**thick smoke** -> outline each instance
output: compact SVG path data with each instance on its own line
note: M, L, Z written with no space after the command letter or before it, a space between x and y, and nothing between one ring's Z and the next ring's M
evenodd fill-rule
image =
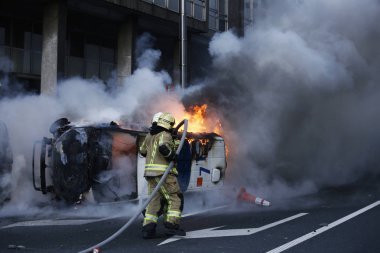
M322 0L290 1L270 1L266 9L258 11L254 25L246 28L244 37L239 38L230 31L215 35L210 44L209 51L213 58L213 76L206 81L205 88L187 97L185 101L195 101L207 102L222 112L229 129L225 136L230 142L230 154L229 173L237 182L258 189L262 192L283 195L287 186L292 186L288 192L305 192L327 186L335 186L351 183L365 176L380 174L380 160L378 154L380 147L380 85L380 3L376 0L357 1L353 0Z
M253 188L261 196L269 196L300 193L328 186L350 183L367 175L379 175L380 162L376 152L380 149L380 111L380 71L380 5L378 0L320 0L298 1L285 0L281 1L271 1L267 8L257 13L255 25L246 28L244 37L240 38L230 32L215 35L210 45L210 53L213 58L213 67L203 85L182 91L166 92L166 86L173 82L167 72L155 69L161 53L151 48L154 41L150 35L144 35L138 42L137 51L139 68L119 86L110 93L102 82L73 78L59 82L58 97L27 95L0 99L0 119L7 124L14 156L12 176L12 209L4 209L14 214L16 210L27 210L38 201L51 201L32 189L31 166L33 142L49 135L49 125L59 117L67 117L73 122L95 123L113 121L128 122L149 125L151 117L156 111L172 111L178 119L183 117L185 108L181 101L182 96L186 105L208 103L211 111L223 118L222 124L229 151L227 179L234 179L233 183ZM2 70L11 68L11 64L1 60ZM8 84L9 80L5 74L1 82Z
M139 66L132 75L126 78L121 85L110 91L103 82L96 80L86 80L76 77L60 81L58 85L58 95L54 97L43 95L19 95L15 97L3 96L0 101L0 118L8 127L9 137L13 151L13 166L11 175L2 178L1 184L11 182L11 201L1 211L0 215L21 213L25 210L39 212L39 209L30 208L39 203L48 203L52 201L50 195L43 195L39 192L33 190L32 179L32 154L34 142L45 136L51 137L49 130L50 125L59 118L66 117L77 126L98 123L105 123L116 121L123 125L128 126L132 124L146 127L150 125L152 115L158 111L171 111L171 106L180 107L172 112L178 115L183 115L184 109L180 101L180 96L176 92L168 93L165 87L172 82L168 72L155 70L161 52L146 47L152 45L146 42L152 38L145 34L139 41L137 51ZM11 62L3 60L0 66L5 73L4 77L8 76L6 72L11 70ZM131 163L128 156L123 161L115 162L116 166L121 163L124 168ZM125 178L131 173L128 169L125 174L118 175ZM18 84L8 82L10 88ZM132 190L126 188L122 190L127 192Z

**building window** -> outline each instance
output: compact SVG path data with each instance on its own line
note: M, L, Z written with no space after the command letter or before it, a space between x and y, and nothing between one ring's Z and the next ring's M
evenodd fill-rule
M70 56L79 57L83 58L84 56L84 35L81 33L77 32L73 32L71 33L70 34L69 40L70 42Z
M4 59L9 60L11 57L10 43L11 25L11 19L0 17L0 59ZM7 71L9 67L7 67Z
M67 20L67 45L66 50L65 73L66 77L78 76L83 78L92 79L100 79L107 83L111 79L113 71L116 69L116 58L118 34L119 29L117 24L110 21L87 15L77 12L69 12Z
M228 30L228 0L210 0L209 3L209 29L216 31L224 31Z
M11 72L40 75L41 71L42 41L42 23L34 21L0 17L0 58L10 59L13 66L8 70Z
M111 72L115 69L116 63L115 54L116 40L95 35L76 32L72 32L69 39L70 45L67 67L67 76L80 76L86 78L99 78L105 81L111 77Z
M100 78L104 80L106 80L110 78L115 67L115 50L111 47L104 47L104 46L100 48Z
M86 78L99 77L100 55L100 46L95 44L87 44L86 42L85 47L85 65L86 67L85 72L85 76Z
M0 17L0 46L9 46L10 44L10 38L11 20L8 18L6 18Z
M203 0L194 0L194 8L193 10L194 18L200 20L205 20L205 1Z
M244 3L244 25L249 25L253 23L254 23L255 17L255 13L261 9L265 8L266 4L266 1L264 0L245 0Z
M253 8L255 0L245 0L244 3L244 25L248 25L252 23L253 23Z
M34 23L32 29L33 31L31 35L31 73L36 75L40 75L41 74L41 70L42 50L42 23Z
M191 1L192 0L188 0L186 1L185 2L185 10L186 16L191 17L193 17L193 5Z
M206 0L186 0L185 3L185 8L186 14L187 16L201 21L205 21L206 19ZM154 4L163 8L166 8L173 11L178 12L179 12L180 5L180 1L178 0L143 0L143 1Z
M215 10L217 10L218 6L217 8L217 1L219 0L209 0L209 8Z
M167 1L165 0L154 0L154 2L153 0L154 4L164 8L168 7L167 6Z
M206 9L205 0L187 0L186 3L186 15L189 17L191 17L198 20L204 21L206 20L206 16L205 15Z
M219 0L219 31L224 31L228 30L228 0Z
M168 8L171 10L176 11L174 12L179 12L179 1L177 0L168 0Z

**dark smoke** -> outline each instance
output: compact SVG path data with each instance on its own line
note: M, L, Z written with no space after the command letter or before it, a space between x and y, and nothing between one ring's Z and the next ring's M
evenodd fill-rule
M380 148L380 2L376 0L357 1L353 0L321 0L289 1L270 1L267 9L257 12L255 25L246 28L244 37L238 38L231 31L215 35L210 45L209 51L213 58L213 76L206 81L203 89L192 94L184 99L185 103L206 102L223 114L224 124L229 128L225 136L230 144L230 173L239 182L256 188L280 185L305 187L309 190L327 186L336 186L354 182L365 176L380 174L380 159L378 155Z

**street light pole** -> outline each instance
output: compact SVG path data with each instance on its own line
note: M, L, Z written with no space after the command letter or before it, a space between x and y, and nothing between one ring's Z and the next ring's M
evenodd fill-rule
M180 62L180 80L182 89L186 88L186 83L187 63L187 30L186 19L185 4L185 0L180 0L180 52L181 57Z

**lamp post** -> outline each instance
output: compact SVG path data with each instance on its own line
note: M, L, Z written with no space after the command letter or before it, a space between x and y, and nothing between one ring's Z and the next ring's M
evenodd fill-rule
M180 53L181 57L180 62L180 81L182 89L186 88L186 83L187 63L187 32L186 17L185 4L185 0L181 0L180 3Z

